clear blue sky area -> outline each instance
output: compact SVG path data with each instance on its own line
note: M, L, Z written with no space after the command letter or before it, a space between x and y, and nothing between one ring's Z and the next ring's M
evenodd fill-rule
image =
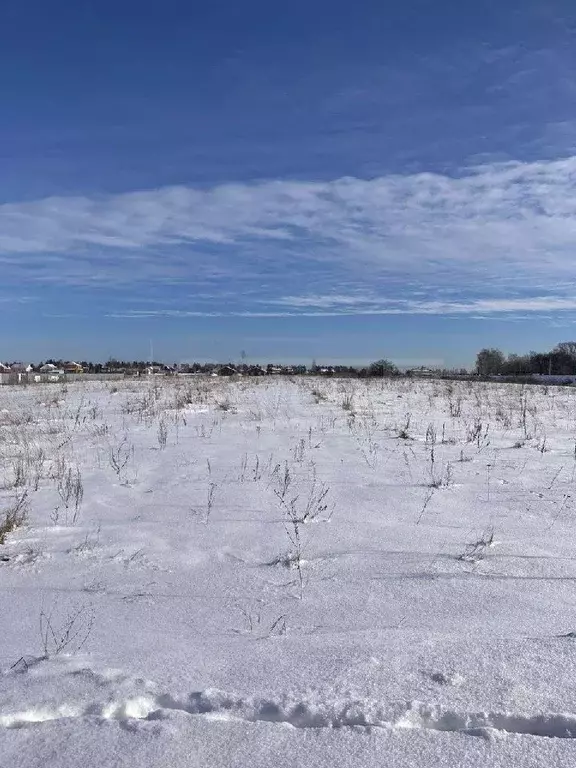
M0 14L0 359L148 357L151 338L156 357L168 360L237 359L243 349L250 360L362 362L387 355L401 364L468 365L482 346L501 346L506 352L545 349L576 335L575 247L576 243L576 4L557 0L451 0L384 2L174 2L4 0Z

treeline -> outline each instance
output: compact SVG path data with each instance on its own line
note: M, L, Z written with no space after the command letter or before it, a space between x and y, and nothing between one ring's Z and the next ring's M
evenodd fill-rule
M84 360L77 362L86 373L94 373L98 374L103 373L131 370L144 372L148 368L152 366L161 368L165 365L161 362L133 361L127 361L114 359L110 359L104 363ZM69 361L61 359L48 358L33 366L36 370L47 364L51 364L61 370Z
M512 354L506 355L498 348L483 348L478 354L476 360L476 373L481 376L520 376L543 375L570 376L576 375L576 341L561 342L548 352L538 352L532 351L524 355Z
M263 365L250 363L198 363L175 363L171 365L158 361L126 360L111 358L104 363L82 360L77 363L87 373L101 374L110 373L143 373L151 371L158 372L177 372L211 374L225 369L229 371L249 375L280 374L301 375L305 374L322 375L345 375L361 377L380 377L401 375L399 370L390 360L382 359L363 367L340 365L319 364L314 361L310 367L303 365L287 365L270 363ZM69 362L61 359L49 358L32 366L37 371L45 364L51 364L62 370Z

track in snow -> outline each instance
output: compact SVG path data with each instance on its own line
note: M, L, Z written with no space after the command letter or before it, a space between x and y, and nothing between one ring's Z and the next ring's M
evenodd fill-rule
M41 707L0 715L0 726L8 728L20 728L40 723L63 719L162 720L174 711L221 720L241 720L252 723L261 722L286 724L295 728L352 728L400 730L419 729L488 737L493 732L551 738L576 738L576 715L548 713L529 716L520 714L491 712L461 713L418 702L388 705L362 700L327 703L314 703L305 701L239 698L214 689L209 689L203 692L195 692L181 699L168 694L133 696L120 701L97 702L80 706L64 704L55 708Z

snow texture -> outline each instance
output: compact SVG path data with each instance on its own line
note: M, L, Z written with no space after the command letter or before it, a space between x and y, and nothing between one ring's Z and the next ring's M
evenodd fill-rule
M93 766L223 767L316 766L576 766L576 559L575 550L576 400L572 388L434 381L306 379L223 380L203 377L151 378L145 380L44 385L0 389L0 450L3 468L0 512L0 767Z

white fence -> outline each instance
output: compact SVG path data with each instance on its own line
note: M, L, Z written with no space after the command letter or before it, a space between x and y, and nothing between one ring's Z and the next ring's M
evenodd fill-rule
M60 374L40 373L30 372L32 373L24 373L12 372L10 373L0 373L0 385L25 385L37 383L43 383L63 381L64 376Z
M50 373L40 373L36 372L22 373L11 372L9 373L0 373L0 385L28 385L46 383L91 381L109 381L120 380L125 378L123 374L76 374Z

